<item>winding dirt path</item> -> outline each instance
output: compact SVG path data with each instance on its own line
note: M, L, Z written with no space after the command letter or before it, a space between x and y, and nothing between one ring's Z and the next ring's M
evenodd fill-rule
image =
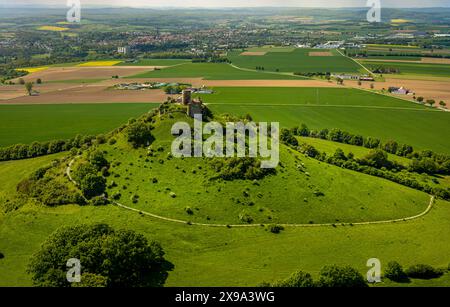
M391 224L399 222L404 222L417 219L424 216L430 212L434 204L435 200L435 196L430 196L430 201L428 206L425 211L421 213L414 216L396 219L379 221L347 223L334 223L312 224L276 224L285 227L320 227L353 226L370 225L387 224ZM236 224L232 225L228 224L219 224L199 223L176 219L166 217L154 214L134 208L127 206L108 198L105 198L113 204L119 207L127 210L132 211L161 220L181 224L186 224L196 226L210 227L233 228L238 228L261 227L262 224ZM78 185L76 181L71 177L71 168L77 157L71 160L66 170L66 174L71 182L76 185Z

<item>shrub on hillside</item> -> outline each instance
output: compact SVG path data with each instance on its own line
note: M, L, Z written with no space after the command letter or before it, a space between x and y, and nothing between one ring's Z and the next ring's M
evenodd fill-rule
M244 157L242 158L235 158L219 159L215 159L211 162L214 169L218 174L217 178L221 178L225 180L235 180L239 179L246 180L250 180L261 179L268 175L276 173L275 169L261 168L261 161L254 158L248 157Z
M368 287L367 282L361 274L355 269L349 266L340 267L335 265L323 267L320 273L320 277L317 285L320 287L336 287L340 288L349 287L357 287L359 288L364 287Z
M301 271L297 271L287 278L283 280L277 281L269 285L269 286L274 287L286 287L303 288L307 288L314 287L315 285L312 276L308 273Z
M392 261L387 264L385 269L384 270L384 276L389 279L396 282L404 282L408 280L408 276L407 275L404 271L402 267L399 263L395 261Z
M436 269L429 265L423 264L418 264L408 267L405 271L406 275L411 278L424 279L429 279L441 277L440 276L444 273L440 270Z
M109 164L105 157L103 152L99 150L95 150L95 151L89 153L89 162L99 171L104 167L108 167Z
M101 195L105 192L106 186L106 179L103 177L98 175L88 174L79 181L79 185L81 190L86 197L88 198L92 198L92 197Z
M129 125L127 129L126 128L126 133L128 142L132 144L133 147L138 148L136 147L146 146L150 145L154 140L154 138L151 132L151 128L149 125L142 122L136 122L134 123Z
M128 230L116 230L104 224L82 225L61 228L51 235L43 244L38 252L32 256L28 270L32 275L33 282L36 286L55 287L72 287L75 283L69 283L66 278L67 267L66 263L68 259L76 258L81 260L83 274L90 273L98 276L89 276L87 280L82 282L92 282L96 285L105 285L109 287L141 287L162 286L167 278L168 263L164 259L164 252L158 242L148 242L144 236Z

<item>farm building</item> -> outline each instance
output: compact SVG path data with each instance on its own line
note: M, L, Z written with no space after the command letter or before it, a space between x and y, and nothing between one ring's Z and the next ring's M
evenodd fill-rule
M410 93L410 90L407 89L403 87L397 88L399 87L389 87L388 91L393 94L406 95Z

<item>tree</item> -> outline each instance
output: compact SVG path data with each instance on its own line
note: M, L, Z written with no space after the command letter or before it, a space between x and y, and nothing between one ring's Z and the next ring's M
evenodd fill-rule
M103 152L99 150L95 150L95 151L90 153L89 156L89 161L92 165L96 167L97 170L101 170L103 167L107 167L108 166L108 162L104 156Z
M333 158L338 159L336 160L341 160L346 161L347 159L347 158L344 152L341 148L337 148L333 156Z
M301 124L301 127L297 129L298 135L303 136L305 137L310 136L310 131L308 127L304 124Z
M25 88L29 96L33 95L32 94L33 84L32 82L29 82L25 83Z
M389 168L391 164L389 160L388 161L388 157L387 153L380 149L376 149L375 150L371 150L368 154L361 159L361 162L370 166L377 167L375 168L380 168L384 167Z
M429 99L425 102L428 104L432 107L436 102L434 99Z
M39 77L36 81L37 84L42 84L42 81Z
M338 85L343 85L344 84L344 80L342 78L338 77L336 79Z
M396 154L398 147L398 143L396 141L390 140L383 145L383 149L387 152L389 153Z
M167 271L171 268L164 258L164 251L158 242L148 242L144 236L129 230L116 230L105 224L95 224L93 225L80 225L60 228L45 241L38 252L32 256L28 270L32 275L33 282L36 286L59 287L84 286L131 287L142 287L163 286L167 277ZM81 261L81 285L76 285L67 281L66 276L67 269L66 265L67 259L76 258Z
M103 177L98 175L88 174L79 181L80 188L83 193L87 198L91 198L95 196L98 196L104 193L106 188L106 179Z
M420 104L421 103L424 101L424 97L420 96L417 98L417 100Z
M360 81L358 81L358 86L361 86L362 84L362 82Z
M367 283L363 276L355 269L349 266L340 267L335 265L331 266L326 266L321 270L319 279L318 284L319 287L336 287L341 288L346 287L355 287L359 288L364 287L368 287Z
M126 131L127 137L128 142L129 142L136 148L142 146L149 145L153 142L154 138L151 132L151 130L150 126L142 122L137 122L130 125L129 126Z
M297 271L287 278L286 279L275 282L270 286L275 287L290 287L301 288L308 287L306 288L314 287L314 282L312 276L308 273L301 271Z
M408 278L402 267L399 263L395 261L390 261L392 262L387 263L386 267L384 271L384 276L389 279L393 281L399 282L403 282L408 280Z
M373 88L375 87L373 83L371 83L370 86L371 89L375 89Z
M445 107L446 105L446 103L445 102L441 100L439 103L439 104L441 107Z
M22 78L21 77L18 81L20 85L24 85L25 84L25 80Z

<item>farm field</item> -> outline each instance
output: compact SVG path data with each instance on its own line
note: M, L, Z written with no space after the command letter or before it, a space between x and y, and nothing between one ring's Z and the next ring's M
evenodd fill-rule
M65 139L73 137L77 134L86 134L93 135L107 132L127 122L129 118L138 116L157 105L147 104L138 104L128 103L126 104L77 104L55 105L0 105L0 146L5 146L20 143L28 144L34 141L45 141L57 139Z
M112 60L105 60L103 61L91 61L79 64L76 66L83 67L89 67L106 66L113 66L122 63L122 61Z
M187 59L140 59L136 62L134 62L124 61L116 65L119 66L170 66L187 63L191 62L191 60Z
M175 267L170 273L165 286L255 286L264 281L271 281L289 276L294 270L305 270L317 277L319 270L326 264L351 265L365 275L367 258L377 257L384 263L395 260L405 265L425 263L438 267L447 267L450 250L446 234L449 226L450 203L438 200L432 210L425 216L413 221L376 225L302 228L288 227L278 235L265 231L264 227L238 228L219 227L215 228L173 223L144 216L112 205L95 207L68 205L53 208L28 204L14 212L0 214L0 249L6 257L0 262L0 286L31 285L31 278L25 271L30 257L48 236L59 227L84 223L107 223L114 227L132 229L160 242L166 253L166 257ZM47 165L56 156L49 156L35 159L6 162L0 162L0 183L4 188L0 201L14 194L15 185L35 168ZM175 182L179 182L171 172L158 172L161 182L157 185L173 187ZM413 280L412 285L445 285L448 280L446 276L427 282ZM322 165L320 175L315 170L314 161L304 161L311 170L311 180L321 179L324 169ZM324 172L336 178L344 172L339 168L329 166ZM417 206L424 207L429 199L426 194L414 191L424 196L415 196ZM138 164L139 152L128 151L126 155L130 160L124 160L124 164L132 160ZM185 166L201 164L205 162L184 160ZM374 178L371 184L384 184L384 180ZM155 132L157 139L164 140L162 132ZM140 177L129 186L134 188L140 181ZM394 190L408 189L392 184ZM358 177L357 173L349 172L345 180L354 175ZM401 205L400 196L398 205L407 210L412 210ZM368 200L372 197L367 195L364 199ZM423 198L425 204L418 204ZM111 153L111 158L119 153ZM172 176L174 181L168 181Z
M173 67L169 67L156 71L151 71L131 76L128 77L133 78L196 78L201 77L207 80L273 80L285 79L292 80L290 79L300 80L304 78L287 74L281 74L266 72L262 72L242 70L235 68L228 64L208 63L189 63L185 64L179 65Z
M216 88L216 93L209 95L202 95L203 102L208 103L214 112L241 115L250 114L255 121L279 121L282 127L293 127L305 122L311 129L340 128L349 132L366 136L378 137L384 140L394 139L399 142L413 145L417 149L430 149L437 152L450 153L450 144L444 141L450 134L450 114L446 112L436 111L426 107L391 97L376 94L354 89L336 88L309 89L305 88Z
M328 72L343 73L358 72L361 68L350 59L341 55L335 50L301 49L295 49L289 52L272 52L271 49L260 49L269 51L263 55L241 55L242 51L237 51L229 52L228 57L232 62L236 66L249 69L256 69L256 67L264 67L264 71L297 72L303 73ZM317 56L317 55L326 53L327 56ZM331 57L327 54L331 52Z
M380 62L370 61L359 61L369 69L379 67L387 67L396 68L400 70L400 74L405 75L421 75L443 77L450 77L450 65L442 64L413 63L388 62L378 61Z

